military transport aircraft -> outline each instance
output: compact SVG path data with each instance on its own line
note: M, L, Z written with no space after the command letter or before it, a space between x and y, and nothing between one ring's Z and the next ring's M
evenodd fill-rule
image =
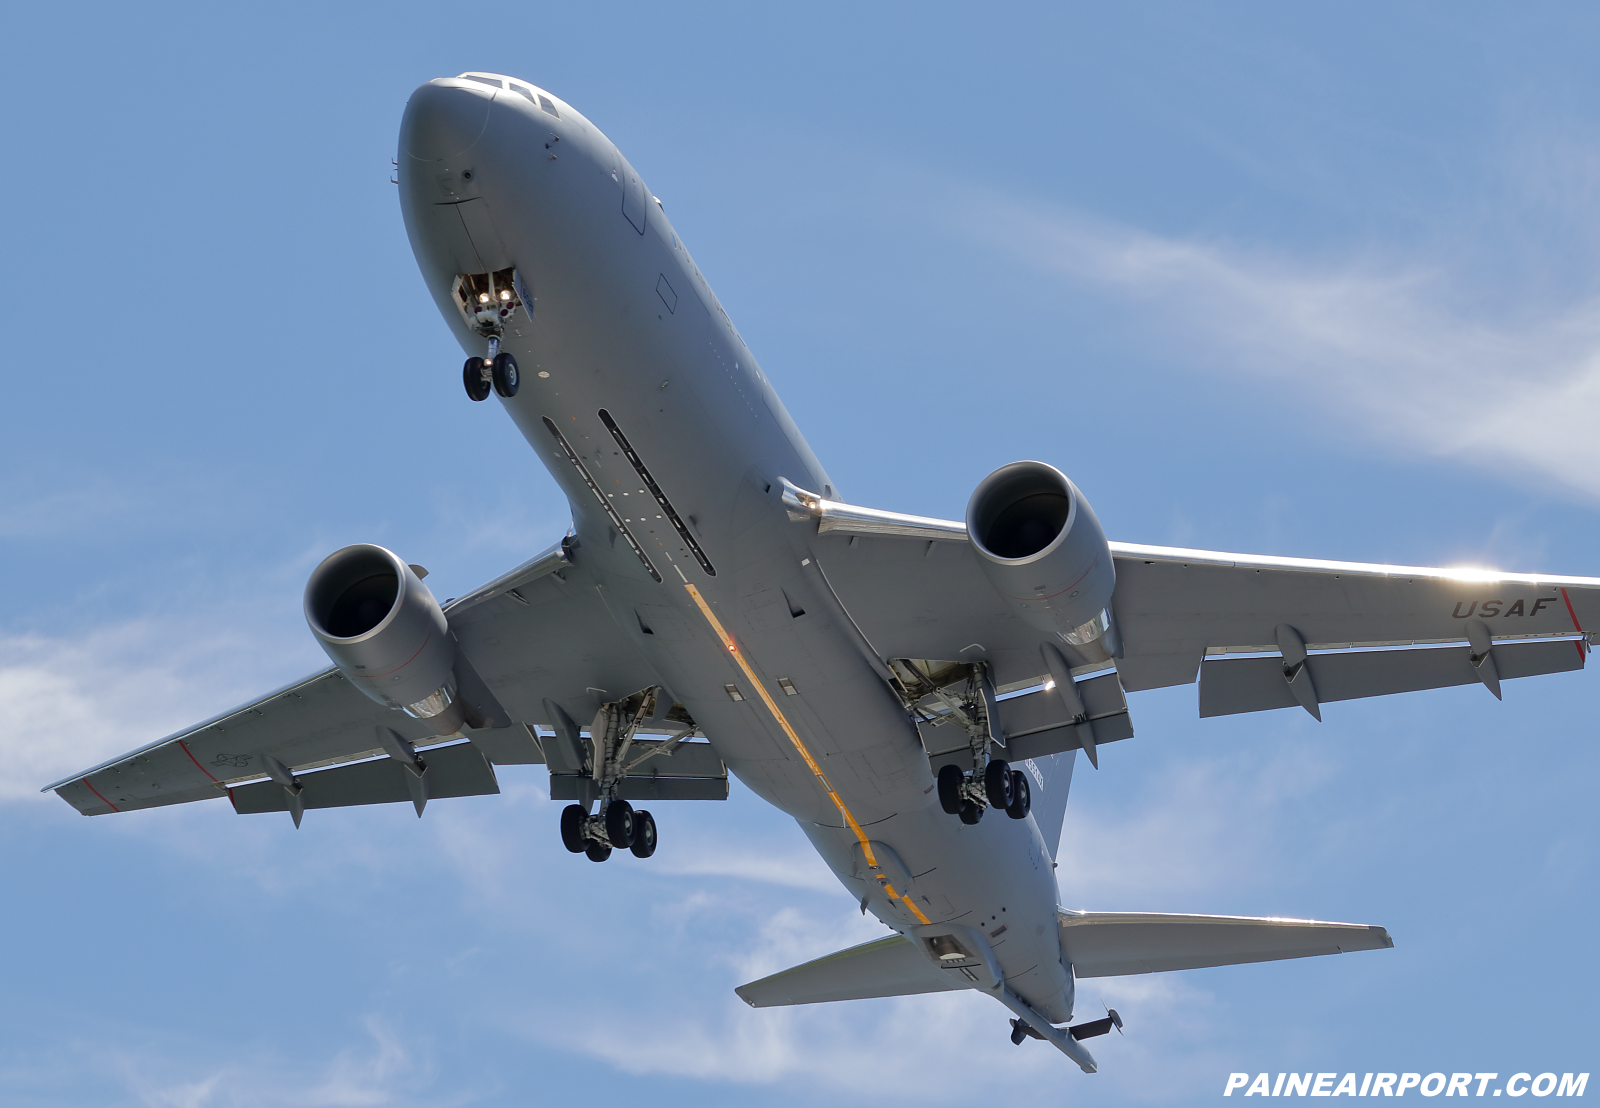
M1083 492L1049 463L1019 460L992 473L972 493L963 522L851 505L812 452L639 173L591 122L559 97L525 81L477 71L421 85L403 113L396 176L405 226L429 292L468 356L462 378L471 400L497 399L571 503L572 529L560 542L473 592L440 605L423 582L427 571L374 544L344 547L315 568L304 593L305 618L334 665L245 706L48 787L87 816L225 797L239 813L286 812L298 827L306 809L455 797L497 793L496 765L545 764L565 847L598 862L620 849L646 859L657 849L657 806L728 797L728 773L794 818L851 896L895 933L738 988L757 1007L971 988L1009 1008L1012 1040L1046 1039L1089 1073L1096 1065L1081 1040L1122 1025L1116 1014L1072 1026L1075 980L1392 947L1383 927L1299 920L1083 911L1061 908L1053 866L1076 756L1134 736L1126 693L1197 682L1202 717L1297 707L1318 718L1329 702L1480 682L1496 698L1505 680L1582 668L1600 620L1600 580L1280 558L1109 542Z

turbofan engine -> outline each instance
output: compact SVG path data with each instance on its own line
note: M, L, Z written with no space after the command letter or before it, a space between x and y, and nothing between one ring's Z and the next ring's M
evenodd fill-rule
M1095 513L1074 484L1055 467L1036 461L1019 461L994 471L978 485L967 505L967 532L987 578L1025 621L1042 630L1056 633L1073 646L1084 647L1099 641L1108 655L1118 654L1110 612L1116 572L1108 543Z
M439 604L414 570L391 551L376 545L359 544L343 548L326 558L312 574L305 589L304 608L309 626L332 661L351 682L371 699L423 722L441 735L453 735L464 725L464 706L458 698L455 670L457 646Z

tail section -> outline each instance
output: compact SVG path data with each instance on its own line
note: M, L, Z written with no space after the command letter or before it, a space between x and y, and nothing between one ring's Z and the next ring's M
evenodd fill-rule
M1139 913L1081 912L1062 909L1058 913L1058 926L1063 952L1078 979L1223 966L1393 947L1393 940L1382 926L1291 919Z
M909 937L893 935L826 956L736 988L735 992L753 1008L916 994L959 989L968 984L934 966Z

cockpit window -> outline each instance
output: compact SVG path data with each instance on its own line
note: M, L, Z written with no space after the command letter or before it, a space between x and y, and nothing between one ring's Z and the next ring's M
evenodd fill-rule
M508 89L523 96L546 113L557 119L561 118L559 112L554 103L549 97L513 80L475 73L465 73L456 78L477 82L497 88Z

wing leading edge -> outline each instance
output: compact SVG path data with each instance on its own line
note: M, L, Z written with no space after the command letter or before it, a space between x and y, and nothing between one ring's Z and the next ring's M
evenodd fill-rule
M382 733L389 732L415 748L436 748L460 739L436 735L423 725L368 698L331 667L231 711L46 787L88 816L230 796L242 811L294 810L277 777L293 781L306 771L304 808L414 799L404 777L394 777L393 767L328 769L391 755ZM595 711L594 689L625 693L651 685L655 676L611 618L585 570L572 557L569 539L447 606L444 614L467 662L457 673L463 697L482 700L480 715L491 727L470 732L474 754L446 753L440 765L461 766L435 775L433 797L497 791L489 764L544 763L544 754L529 725L550 725L545 705L553 703L584 719Z
M1462 568L1434 568L1252 555L1111 542L1117 577L1111 606L1123 649L1115 664L1120 683L1128 692L1202 681L1203 715L1301 705L1314 712L1330 701L1481 682L1499 696L1499 680L1583 668L1591 637L1600 626L1600 578L1537 575ZM962 524L825 502L811 506L817 552L839 599L883 658L987 660L1000 686L1020 687L1044 680L1038 646L1044 635L1012 614L984 576ZM1080 677L1109 666L1102 663L1072 666ZM1296 685L1289 672L1303 662L1308 679Z

